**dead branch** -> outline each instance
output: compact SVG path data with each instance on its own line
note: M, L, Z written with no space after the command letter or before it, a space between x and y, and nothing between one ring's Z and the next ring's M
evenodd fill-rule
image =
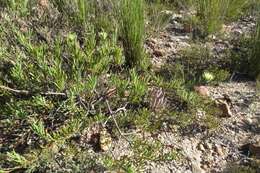
M0 85L0 89L3 90L16 94L23 95L29 95L29 91L25 90L18 90L14 89L4 86Z
M3 90L14 94L19 95L29 96L34 94L34 93L27 90L19 90L11 88L6 86L0 85L0 90ZM67 94L66 93L52 92L40 92L40 95L47 96L56 96L67 97Z
M124 107L119 108L115 111L112 110L109 103L107 99L106 98L106 102L110 115L108 119L110 119L111 116L113 120L120 135L129 143L129 144L131 148L131 141L129 141L129 139L124 135L129 135L124 133L123 133L120 128L116 120L115 115L120 112L124 112L125 115L127 103ZM106 123L108 120L105 122Z

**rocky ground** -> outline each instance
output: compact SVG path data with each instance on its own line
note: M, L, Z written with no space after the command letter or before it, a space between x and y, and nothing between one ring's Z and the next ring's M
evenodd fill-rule
M236 164L248 164L252 161L250 157L260 157L260 96L257 94L256 83L251 81L237 82L232 80L226 83L222 83L217 86L207 86L203 87L209 97L214 100L222 99L226 100L225 108L228 112L227 117L220 118L220 125L218 129L213 132L204 131L194 134L185 136L173 134L172 132L167 132L160 134L162 140L166 143L175 145L181 148L185 161L180 164L174 162L166 164L157 164L150 168L149 172L191 172L195 173L212 172L233 172L229 168ZM179 52L184 48L190 48L192 33L186 32L180 21L183 15L173 15L171 22L168 26L165 31L161 33L159 37L148 40L147 44L149 52L153 55L153 63L156 68L159 68L170 59L179 58ZM211 50L215 56L222 56L225 49L233 48L230 39L223 38L234 38L251 32L255 26L255 19L250 16L230 24L223 26L224 34L222 37L212 36L205 44L210 46ZM258 163L258 171L260 171L260 164ZM194 131L199 130L194 127Z
M197 173L216 172L220 173L225 172L238 172L232 168L236 165L247 165L256 164L257 171L260 172L260 164L252 158L260 158L260 96L256 88L256 83L253 81L240 81L232 79L228 82L219 84L215 86L203 86L202 89L205 95L211 99L220 103L225 111L225 115L219 119L220 124L217 129L211 130L203 129L199 126L190 126L187 133L181 132L177 129L172 128L170 129L166 127L156 134L144 133L137 130L132 132L137 136L147 141L159 141L164 146L161 152L166 152L171 149L175 149L181 153L181 158L176 160L160 161L147 161L142 172L161 173ZM181 22L182 14L175 14L166 29L155 37L147 40L146 45L147 50L153 55L152 61L155 69L159 69L164 64L173 59L180 57L180 51L191 46L192 38L192 33L185 31ZM207 42L215 56L223 56L223 50L228 49L232 47L231 39L222 39L224 38L238 36L242 34L247 34L251 32L255 26L255 21L253 17L247 17L222 28L226 29L225 37L212 36ZM117 140L113 140L109 150L107 151L116 161L127 156L133 156L134 154L128 141L123 137ZM87 134L92 130L99 131L93 127L93 129L88 129Z
M248 165L253 164L252 159L255 157L260 158L260 97L256 92L256 87L254 82L246 82L240 83L232 82L228 83L222 83L218 86L208 86L207 88L211 99L217 99L224 98L229 96L230 102L231 117L225 117L221 118L219 127L213 131L196 129L200 127L191 127L191 131L196 132L185 135L177 131L166 129L155 135L149 134L135 133L148 140L158 140L165 146L163 150L166 152L170 146L180 151L183 157L179 160L175 160L164 162L148 162L143 171L143 172L160 173L185 173L228 172L232 172L232 168L236 165ZM113 143L111 152L114 158L118 159L126 155L129 156L133 154L127 141L122 138L120 140ZM260 171L260 165L258 162L258 171Z

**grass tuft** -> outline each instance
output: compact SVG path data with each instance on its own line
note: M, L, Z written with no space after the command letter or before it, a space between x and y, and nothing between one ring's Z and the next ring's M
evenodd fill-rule
M144 20L144 4L143 0L121 0L120 3L120 14L119 18L120 22L120 27L121 37L124 49L125 57L125 62L127 66L131 68L140 66L146 57L144 51L143 44L144 46L144 39L145 35L144 28L145 21Z

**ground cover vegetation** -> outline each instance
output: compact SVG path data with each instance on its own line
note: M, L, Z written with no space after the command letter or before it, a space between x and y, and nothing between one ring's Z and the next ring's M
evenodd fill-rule
M242 71L256 79L260 74L260 23L251 38L238 38L240 49L245 50L244 54L233 56L236 52L228 52L227 57L214 65L207 66L214 59L206 47L196 44L196 39L206 40L210 34L216 33L226 22L232 22L243 14L255 11L256 1L212 0L170 1L116 0L0 0L0 172L82 172L94 170L101 172L107 170L121 170L125 172L138 172L143 169L147 161L181 159L181 153L174 149L166 153L160 152L162 145L159 141L144 141L139 137L132 134L126 135L133 129L139 129L145 132L152 132L161 130L167 121L168 127L176 125L181 129L191 124L197 123L206 128L213 129L218 127L219 120L214 116L218 110L212 101L200 96L193 91L193 85L200 83L216 83L227 80L234 71ZM146 51L144 45L147 38L155 35L159 30L163 29L171 17L170 9L195 11L195 15L187 17L187 21L192 27L197 36L194 40L194 46L184 51L182 60L178 63L166 65L160 72L153 69L150 60L150 56ZM119 138L123 138L132 146L133 156L117 159L110 156L106 151L106 145ZM94 155L82 144L87 143L85 130L98 125L97 138L92 144L99 154ZM206 111L206 117L202 120L195 117L198 109ZM205 74L213 75L214 79L205 78ZM159 99L158 93L170 99Z

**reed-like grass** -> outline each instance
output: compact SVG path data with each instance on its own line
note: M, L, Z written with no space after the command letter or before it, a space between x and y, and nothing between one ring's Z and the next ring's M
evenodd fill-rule
M204 36L214 33L219 30L226 21L229 21L235 18L239 17L239 16L245 7L249 4L250 0L193 0L193 2L195 9L197 13L198 21L197 25L198 25Z
M126 65L129 67L139 66L145 58L143 44L144 46L144 35L145 37L144 25L145 21L144 16L144 4L143 0L121 0L119 9L120 13L119 19L120 23L120 27L121 37L124 49Z

